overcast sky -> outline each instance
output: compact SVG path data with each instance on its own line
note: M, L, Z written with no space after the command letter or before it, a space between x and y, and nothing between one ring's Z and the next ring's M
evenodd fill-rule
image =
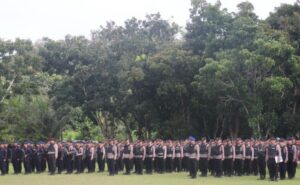
M160 12L164 19L172 20L182 26L184 26L189 17L190 0L0 0L0 38L5 39L13 39L17 37L25 39L29 38L33 40L39 39L45 36L55 39L63 39L66 34L90 36L90 31L98 29L100 25L105 25L106 21L114 21L121 25L127 19L132 17L143 18L148 14ZM261 18L266 18L272 10L282 3L287 3L292 4L297 0L248 0L254 5L256 14ZM236 5L245 0L221 0L223 7L227 7L229 11L236 11ZM214 2L217 0L208 0L208 2Z

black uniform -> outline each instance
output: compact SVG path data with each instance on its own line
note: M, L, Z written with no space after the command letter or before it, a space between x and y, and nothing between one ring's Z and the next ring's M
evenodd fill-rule
M188 149L189 153L189 174L191 178L196 178L197 173L198 161L197 156L197 152L196 145L192 144L190 144Z
M3 147L4 148L0 148L0 162L1 174L4 175L6 174L7 168L7 163L6 163L8 155L7 153L7 149Z
M54 175L56 170L56 158L55 153L56 153L55 149L54 144L50 144L48 147L47 151L48 153L47 152L48 156L48 159L49 171L51 175Z
M156 160L155 158L156 162L156 165L157 169L156 169L158 173L164 173L165 171L165 165L164 152L165 152L163 147L162 145L158 145L155 150Z
M201 176L207 176L208 169L208 165L209 149L207 144L203 143L201 143L199 147L200 149L200 155L199 164L199 168L201 172Z
M243 173L244 164L243 153L243 145L236 145L235 148L235 156L236 156L234 164L235 172L236 175L241 176Z
M64 149L63 147L59 147L58 150L58 156L56 162L57 169L59 174L65 169L64 163L65 153Z
M23 160L25 172L25 174L28 174L32 172L31 159L32 155L31 154L31 149L28 147L27 147L23 149L24 151L24 156Z
M252 171L255 176L259 175L258 174L258 145L254 145L253 148L253 156L252 167Z
M233 154L234 156L233 146L231 145L225 145L224 148L224 154L225 158L223 164L224 162L224 174L225 176L229 176L233 175Z
M12 162L15 175L16 174L17 174L21 173L22 169L22 161L24 157L24 155L23 150L19 147L21 146L17 146L12 149Z
M143 174L143 162L144 152L144 148L142 146L138 145L136 146L134 146L133 152L134 156L135 170L136 174L141 174L139 175Z
M245 149L245 156L244 167L244 171L245 175L250 175L252 170L252 160L251 162L252 154L252 147L250 146L246 146Z
M182 156L183 158L182 153L182 147L180 145L176 145L174 150L175 150L174 166L174 170L177 172L181 172L182 166Z
M295 146L290 144L287 144L288 153L288 157L287 168L288 178L290 179L294 178L296 173L297 161L294 160L295 150L294 151Z
M257 148L258 150L257 154L258 156L257 161L258 159L258 170L260 175L260 179L263 179L261 180L265 179L266 175L266 150L264 146L260 144Z
M40 147L37 147L36 151L35 164L37 173L39 173L43 172L42 163L44 156L44 150L43 148L39 146Z
M98 147L97 150L97 161L99 172L103 172L105 167L105 162L104 151L104 147Z
M107 162L109 173L109 175L115 175L115 168L116 156L115 156L117 151L116 150L116 146L114 145L109 144L106 148Z
M286 163L288 156L287 151L287 147L285 146L281 146L281 150L282 160L279 164L279 167L280 179L283 180L286 178Z
M275 160L275 157L278 156L278 152L276 148L276 145L274 145L270 144L267 148L268 152L268 158L267 162L269 173L270 180L277 180L278 176L278 166Z
M171 146L167 146L166 161L166 172L171 173L173 170L173 158L174 148Z
M146 152L145 163L146 173L148 174L152 174L153 172L153 162L154 158L153 151L154 149L152 145L151 146L147 145L149 146L146 146Z

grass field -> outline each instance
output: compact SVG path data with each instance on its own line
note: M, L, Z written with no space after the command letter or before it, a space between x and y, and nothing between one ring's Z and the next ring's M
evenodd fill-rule
M22 175L17 175L9 174L5 176L0 176L0 185L197 185L201 184L206 185L266 185L272 183L284 185L300 185L300 173L298 168L298 173L296 178L292 180L287 180L275 182L270 182L267 180L261 181L256 179L258 178L253 176L237 177L230 177L215 178L210 176L205 178L201 177L197 177L197 179L190 179L187 177L187 173L158 174L150 175L143 175L141 176L133 174L129 176L124 175L120 174L115 176L110 176L106 173L100 173L82 174L78 175L74 174L68 175L64 174L52 176L47 175L47 173L41 174Z

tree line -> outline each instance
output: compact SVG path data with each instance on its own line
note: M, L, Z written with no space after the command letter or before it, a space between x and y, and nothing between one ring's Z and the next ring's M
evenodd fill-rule
M104 139L112 137L120 138L141 139L161 138L166 139L181 139L191 135L197 136L237 138L300 135L300 5L299 0L293 4L283 4L279 7L264 20L258 18L251 3L243 2L237 5L239 11L231 12L222 8L220 1L212 4L202 0L191 0L190 19L184 28L171 21L163 19L159 13L147 15L144 19L130 18L121 25L110 22L91 32L91 38L67 35L64 40L55 40L44 38L34 43L30 40L18 39L13 41L0 39L0 140L5 140L44 139L48 137L78 139Z

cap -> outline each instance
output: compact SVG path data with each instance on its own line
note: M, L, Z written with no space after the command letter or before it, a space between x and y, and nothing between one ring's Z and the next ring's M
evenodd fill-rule
M196 140L195 137L191 136L190 135L189 140L194 141Z

